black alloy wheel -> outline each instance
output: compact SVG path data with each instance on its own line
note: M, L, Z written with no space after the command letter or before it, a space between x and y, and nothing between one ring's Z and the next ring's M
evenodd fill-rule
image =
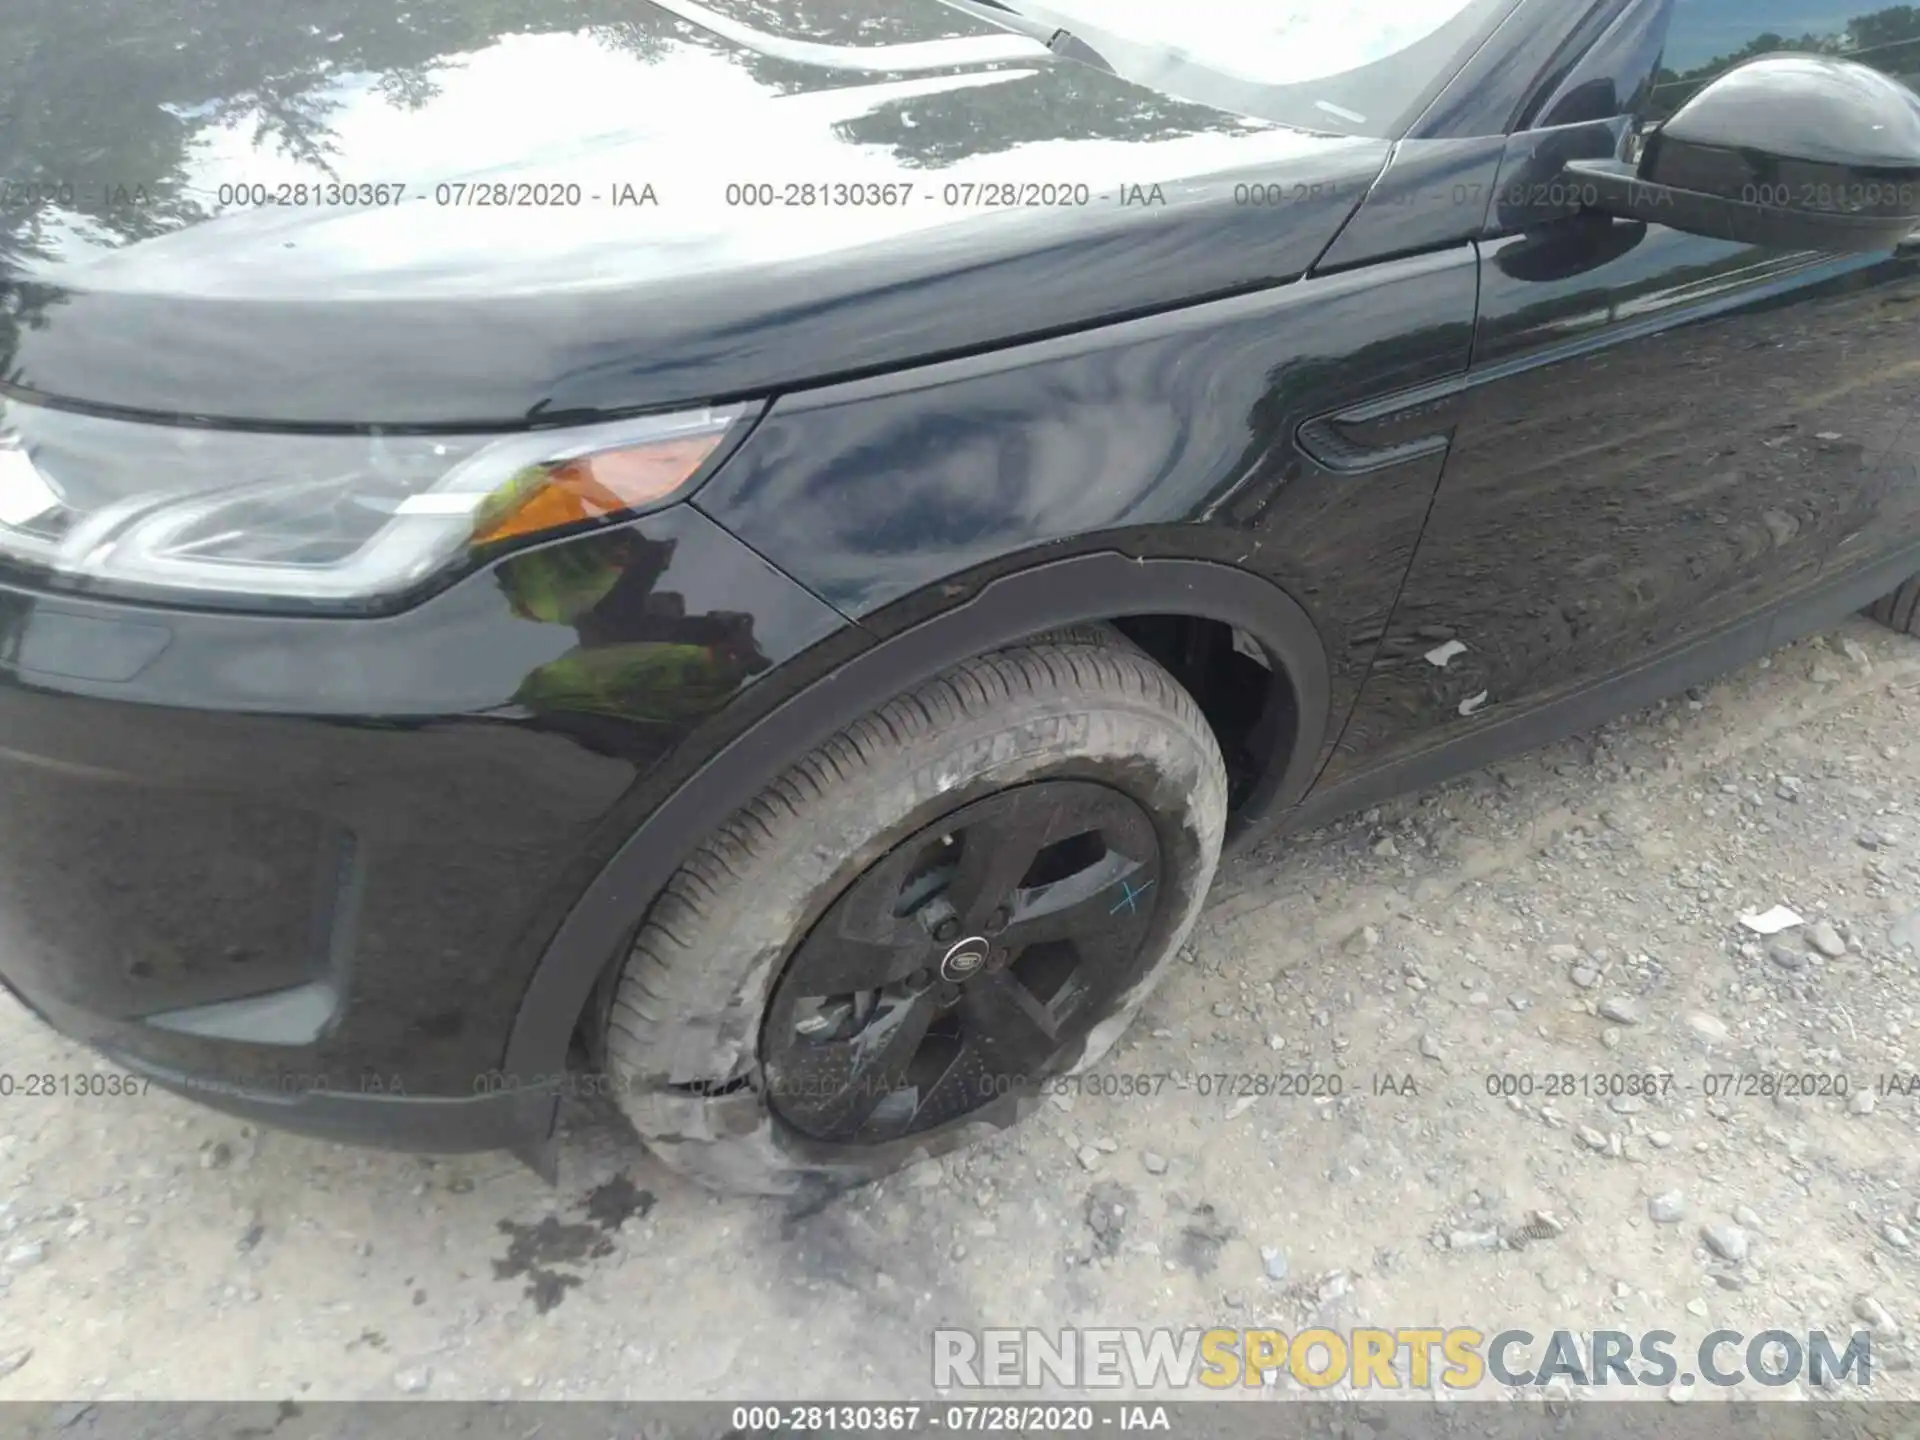
M1139 804L1115 788L1084 780L1050 780L1012 788L965 806L910 836L857 878L799 944L774 990L761 1042L769 1101L782 1120L813 1139L841 1144L880 1144L948 1124L1010 1093L1030 1089L1140 975L1158 903L1160 848L1153 822Z

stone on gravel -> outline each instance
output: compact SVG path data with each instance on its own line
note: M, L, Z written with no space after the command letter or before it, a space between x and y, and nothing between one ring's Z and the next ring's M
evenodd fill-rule
M1856 1317L1869 1325L1876 1335L1894 1337L1900 1334L1901 1327L1878 1299L1870 1295L1861 1295L1854 1301L1853 1312Z
M1448 1240L1449 1249L1456 1251L1489 1250L1498 1248L1500 1237L1498 1231L1463 1231L1457 1230L1449 1233Z
M1328 1304L1345 1296L1352 1290L1353 1278L1347 1271L1335 1270L1327 1273L1317 1284L1315 1292L1316 1299L1322 1304Z
M1873 1114L1876 1107L1876 1098L1872 1089L1862 1088L1854 1093L1848 1104L1848 1109L1851 1114L1858 1116L1867 1116Z
M1426 1058L1436 1060L1441 1059L1441 1050L1437 1040L1430 1033L1422 1036L1419 1045L1420 1054Z
M0 1377L11 1375L27 1364L34 1352L31 1346L27 1346L0 1353Z
M1289 1261L1284 1249L1277 1246L1261 1247L1261 1253L1264 1269L1268 1279L1275 1282L1286 1281L1289 1271Z
M1803 970L1807 962L1807 956L1803 951L1787 943L1776 942L1768 946L1767 954L1770 961L1779 968L1792 972Z
M1166 1174L1169 1167L1167 1158L1151 1150L1142 1151L1141 1162L1143 1167L1149 1174L1157 1176Z
M939 1159L934 1159L913 1167L908 1176L908 1183L913 1189L931 1189L941 1186L946 1180L945 1168Z
M1805 923L1802 917L1785 905L1776 905L1763 912L1742 914L1739 918L1739 923L1748 930L1763 936L1771 936Z
M1724 1044L1731 1037L1728 1027L1716 1017L1702 1013L1693 1013L1686 1017L1685 1023L1689 1031L1698 1039L1707 1045Z
M401 1392L409 1394L419 1394L427 1390L431 1383L433 1372L431 1367L424 1366L397 1370L393 1377L394 1384Z
M1096 1169L1100 1165L1102 1157L1100 1150L1091 1144L1081 1146L1077 1152L1077 1160L1083 1168L1089 1171Z
M1735 1207L1732 1213L1735 1221L1745 1229L1758 1233L1765 1233L1765 1228L1759 1214L1749 1206L1743 1204Z
M1603 1000L1599 1007L1599 1014L1607 1020L1624 1025L1638 1024L1640 1017L1639 1007L1631 998L1623 996L1610 996Z
M1718 1257L1733 1263L1743 1263L1749 1254L1749 1239L1744 1229L1737 1225L1729 1224L1703 1226L1701 1235L1709 1250Z
M1837 930L1829 921L1819 921L1809 929L1807 938L1814 949L1829 958L1839 958L1847 954L1847 945Z
M6 1252L5 1261L8 1266L14 1268L26 1268L40 1264L46 1259L46 1247L43 1241L35 1240L27 1240L13 1246Z
M1884 1241L1894 1248L1903 1251L1910 1249L1913 1243L1906 1231L1891 1221L1881 1224L1880 1233Z
M1648 1201L1648 1214L1655 1223L1666 1224L1676 1223L1684 1218L1686 1209L1683 1195L1678 1190L1669 1190L1653 1197Z
M1583 990L1592 990L1600 981L1600 973L1592 967L1585 965L1578 965L1573 968L1571 975L1572 982L1579 988Z

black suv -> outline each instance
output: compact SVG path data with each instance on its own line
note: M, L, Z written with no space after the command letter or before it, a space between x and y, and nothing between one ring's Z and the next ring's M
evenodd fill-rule
M202 1L186 21L140 0L16 7L0 72L0 974L33 1011L154 1082L309 1132L427 1148L508 1146L545 1165L562 1094L604 1088L666 1161L710 1183L770 1192L863 1179L1013 1120L1047 1077L1095 1064L1140 1007L1195 921L1225 842L1313 822L1598 721L1864 607L1913 632L1920 570L1920 260L1906 246L1920 213L1920 12L1807 0L1359 0L1292 7L1101 0L628 0Z

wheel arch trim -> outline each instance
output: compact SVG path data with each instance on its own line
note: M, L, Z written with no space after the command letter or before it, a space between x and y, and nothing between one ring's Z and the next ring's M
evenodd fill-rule
M1330 666L1318 631L1304 609L1280 587L1247 571L1213 561L1134 557L1107 550L1048 562L990 580L963 601L860 652L762 717L715 753L648 815L609 860L550 937L517 1011L502 1066L506 1075L558 1077L575 1027L602 973L636 922L695 847L784 770L864 713L968 658L1058 626L1137 615L1178 614L1236 625L1260 644L1293 692L1297 719L1284 756L1275 755L1241 813L1250 818L1297 802L1309 787L1329 723Z

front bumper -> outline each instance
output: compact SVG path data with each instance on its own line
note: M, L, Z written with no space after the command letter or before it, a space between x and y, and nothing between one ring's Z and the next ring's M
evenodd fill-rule
M551 1143L561 1090L554 1084L455 1097L328 1089L332 1079L289 1071L277 1078L291 1088L269 1090L221 1079L214 1068L223 1058L210 1054L193 1073L167 1069L115 1047L112 1038L95 1038L93 1045L102 1055L165 1090L217 1110L272 1127L338 1142L428 1153L449 1153L496 1149L511 1150L551 1180L555 1164ZM96 1016L78 1007L59 1006L49 1015L0 976L0 986L51 1027L71 1036L101 1035Z
M400 615L354 621L142 609L0 585L0 979L47 1022L162 1084L227 1110L329 1137L427 1149L525 1147L550 1127L564 1054L551 1057L541 1080L502 1087L497 1071L543 946L606 857L632 831L635 788L743 687L845 622L698 513L681 506L630 524L514 555Z

